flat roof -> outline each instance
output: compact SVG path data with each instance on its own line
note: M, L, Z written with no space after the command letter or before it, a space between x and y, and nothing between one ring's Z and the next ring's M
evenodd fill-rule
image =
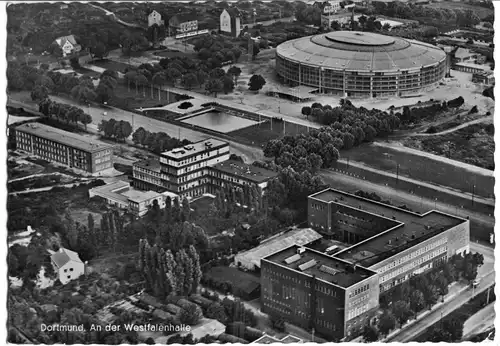
M278 173L267 169L246 164L236 160L228 160L212 166L212 169L216 170L232 175L236 176L240 176L244 179L257 183L261 183L278 176Z
M120 180L112 183L97 187L90 189L94 193L98 193L105 197L103 198L109 198L117 200L125 203L128 202L128 198L122 194L130 189L130 183Z
M154 171L158 173L162 172L161 171L161 165L159 160L157 159L146 159L148 160L143 160L135 162L132 164L135 166L147 169L147 170Z
M77 134L65 131L39 123L30 123L26 124L23 124L15 128L15 130L27 133L52 141L75 148L89 152L95 152L107 149L112 149L113 146L99 141L92 138L85 137Z
M211 138L203 140L191 144L176 148L166 152L164 152L160 155L176 160L178 160L194 155L204 152L210 149L211 150L228 145L228 143L214 138Z
M138 203L163 196L162 194L152 191L142 191L130 189L131 190L121 193L128 198L128 200Z
M354 266L347 261L332 257L318 251L303 247L304 251L298 255L298 250L302 246L293 245L285 249L264 258L265 260L302 273L310 276L314 276L318 279L331 283L344 288L347 288L376 274L376 272L359 266ZM297 255L294 260L288 260Z
M483 65L472 63L462 62L458 62L454 64L457 66L468 67L472 68L479 69L486 72L491 71L491 67L487 65Z
M334 255L335 257L358 263L366 267L369 267L401 251L442 232L467 221L467 220L456 217L434 210L423 214L419 214L344 192L329 188L308 197L325 202L330 202L347 205L358 210L375 214L391 219L401 223L383 232L357 244L347 248Z
M277 236L266 239L256 247L247 251L237 254L236 257L240 259L245 260L254 264L260 268L260 263L261 259L271 254L284 249L295 244L303 246L322 238L322 236L317 232L310 228L304 229L293 229Z
M311 93L318 90L318 88L310 87L302 85L294 87L284 87L282 86L277 89L277 93L294 97L305 100L313 97L315 96Z

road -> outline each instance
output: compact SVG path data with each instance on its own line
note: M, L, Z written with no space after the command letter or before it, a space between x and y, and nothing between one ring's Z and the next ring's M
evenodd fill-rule
M353 193L359 190L363 190L369 192L374 192L382 198L390 201L395 205L405 205L415 211L425 212L433 209L454 215L458 215L462 217L470 216L472 235L476 229L486 229L494 233L495 219L491 217L454 206L416 196L407 192L376 184L371 182L328 170L322 170L320 174L326 184L341 190Z
M476 313L472 316L464 323L463 334L464 335L463 339L466 340L469 338L486 331L493 327L496 315L494 307L495 303L493 302L488 305Z
M100 6L89 3L87 3L91 6L97 9L101 10L106 13L106 15L113 17L117 22L125 26L133 28L139 28L146 29L141 26L140 25L126 22L120 19L112 12L101 7Z
M483 118L472 120L452 128L445 130L441 132L433 133L416 133L411 136L425 137L438 136L454 132L469 126L476 124L487 122L492 122L493 120L493 116L489 116Z
M425 187L439 191L465 199L471 199L472 194L466 193L448 188L440 185L433 184L418 180L414 179L401 175L397 175L393 173L373 168L366 165L362 163L355 161L348 161L344 159L340 159L339 161L348 164L353 167L358 167L368 171L375 172L380 175L395 179L397 178L401 181L405 181L416 185ZM474 198L475 202L495 207L495 200L482 197L475 195Z
M479 285L475 290L469 289L461 293L453 299L447 302L441 304L430 312L426 317L419 321L417 321L407 327L396 334L386 339L385 342L409 342L416 336L420 334L432 325L436 323L459 307L463 305L474 296L484 291L494 283L495 277L495 273L493 272L484 277L483 277Z
M116 108L109 108L105 109L93 106L88 106L83 109L88 112L92 116L93 122L87 126L89 130L96 130L99 123L103 120L108 120L112 118L119 120L124 120L130 122L134 130L142 127L151 132L165 132L170 136L175 138L186 139L194 142L206 139L211 137L209 135L165 122L154 119ZM231 152L244 157L245 161L250 162L257 160L263 160L263 153L261 149L255 148L231 141L229 141L231 148ZM82 105L69 99L51 95L51 99L57 102L73 105L78 107L82 107ZM107 112L106 116L102 113Z

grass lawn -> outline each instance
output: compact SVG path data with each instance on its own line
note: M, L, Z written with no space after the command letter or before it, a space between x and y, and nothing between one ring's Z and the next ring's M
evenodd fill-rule
M228 281L236 287L249 287L250 285L255 283L260 284L259 277L239 270L235 268L223 266L218 266L210 269L206 275L212 279L217 281L222 282Z
M177 50L166 49L166 50L161 51L154 54L155 55L162 58L184 58L186 57L194 59L197 57L196 54L181 51Z
M487 169L494 170L495 165L494 158L495 144L493 134L488 134L486 130L487 124L475 124L450 133L436 136L422 137L411 137L405 141L405 145L409 147L443 156Z
M149 87L144 88L140 87L136 90L135 86L130 86L130 90L125 82L124 84L119 83L114 92L115 96L110 100L109 104L118 108L122 108L132 110L138 109L141 107L145 108L154 107L161 105L163 106L177 101L176 97L177 94L160 90L160 98L158 95L158 89Z
M263 146L269 140L281 138L285 135L294 135L308 132L307 127L297 124L284 121L268 120L268 121L241 129L227 133L232 137L247 142L251 142L256 145Z
M350 160L360 162L371 167L396 174L398 163L399 165L399 174L405 176L422 181L448 187L465 192L472 192L472 185L476 185L475 192L478 195L491 198L493 195L494 177L478 174L450 164L422 156L407 153L393 149L374 145L363 145L348 151L342 151L341 156Z
M100 60L92 62L93 65L103 68L112 70L124 73L125 69L130 67L130 65L119 62L114 61L105 59L101 60Z

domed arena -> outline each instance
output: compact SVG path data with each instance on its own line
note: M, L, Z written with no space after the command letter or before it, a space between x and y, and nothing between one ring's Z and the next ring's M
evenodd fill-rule
M303 85L316 88L321 93L342 95L346 97L374 97L411 95L435 86L446 74L447 66L446 53L438 47L422 42L372 33L351 31L336 31L297 39L285 42L278 46L276 52L276 71L285 83L293 85Z

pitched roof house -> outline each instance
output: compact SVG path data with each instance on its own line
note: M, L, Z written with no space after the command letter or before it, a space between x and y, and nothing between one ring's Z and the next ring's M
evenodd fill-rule
M85 273L85 263L83 263L76 252L64 248L60 248L59 251L51 255L51 261L55 271L58 275L59 281L63 284L65 284L72 280L77 278Z
M148 27L150 27L155 24L156 24L159 26L164 25L165 23L163 17L162 19L162 14L161 14L155 10L153 10L149 13L148 18Z
M58 45L62 50L63 56L64 57L75 52L79 52L81 50L81 46L77 43L75 38L74 35L70 35L66 36L63 36L56 39L55 39L54 43Z
M170 18L169 23L169 27L177 33L184 33L198 30L198 21L196 16L188 14L179 14L174 16Z
M231 36L238 37L241 31L241 21L242 15L240 11L235 7L229 7L231 8L224 9L220 16L220 32L230 34Z

